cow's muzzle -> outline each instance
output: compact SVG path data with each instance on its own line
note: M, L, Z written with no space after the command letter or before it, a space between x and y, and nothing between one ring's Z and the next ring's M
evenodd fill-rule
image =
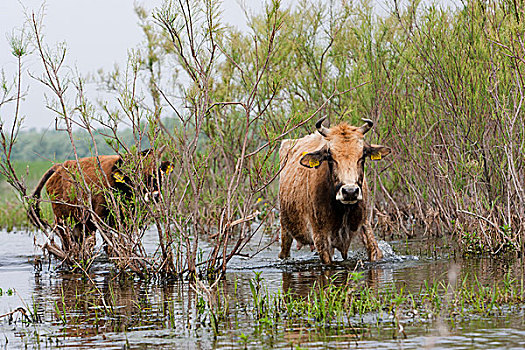
M148 192L145 194L145 198L144 198L146 202L154 201L156 202L160 197L160 192L158 191L151 191L153 192Z
M339 190L336 195L336 200L340 201L343 204L354 204L363 199L362 192L359 186L355 185L343 185Z

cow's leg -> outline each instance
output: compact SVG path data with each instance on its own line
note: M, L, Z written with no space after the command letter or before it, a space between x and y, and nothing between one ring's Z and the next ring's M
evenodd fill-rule
M327 238L330 233L324 232L315 234L314 235L314 244L316 249L319 253L322 264L332 264L333 249Z
M57 223L55 226L54 230L58 235L60 239L61 243L62 249L66 254L69 253L72 247L71 237L68 234L63 222L61 221L57 221Z
M345 261L348 257L348 251L350 246L351 240L355 233L355 232L351 231L344 227L339 229L338 234L334 242L332 242L332 245L340 252L343 259Z
M293 240L293 238L289 231L285 228L285 226L281 221L281 250L279 254L279 258L282 259L288 258L290 255L290 250Z
M343 260L347 260L348 256L348 252L350 245L351 242L351 238L347 239L343 242L340 252L343 259Z
M341 245L340 250L339 250L343 259L343 260L347 260L348 256L348 251L350 246L351 240L353 236L354 232L351 232L349 236L344 236Z
M347 245L345 241L345 244L343 244L340 250L339 250L343 259L343 260L347 260L348 257L349 241Z
M326 250L319 251L321 262L324 264L332 264L332 256L329 252L329 251L325 249Z
M74 236L79 246L81 258L86 260L92 258L92 254L94 250L96 243L96 237L95 235L96 227L88 221L87 223L78 223L74 226L73 230Z
M370 261L376 261L382 259L383 255L381 251L378 246L376 239L369 223L365 223L362 227L362 235L361 235L363 243L367 250Z
M81 245L83 241L84 236L83 238L84 233L83 226L85 226L81 223L77 223L73 228L73 238L77 244Z
M84 245L88 247L87 250L89 252L90 256L93 255L94 249L95 251L96 241L96 234L95 234L97 229L93 222L89 221L88 221L85 227L85 240Z

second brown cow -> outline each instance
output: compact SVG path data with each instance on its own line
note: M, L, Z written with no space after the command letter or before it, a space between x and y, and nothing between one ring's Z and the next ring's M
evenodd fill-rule
M69 160L53 166L43 175L32 196L36 201L36 205L30 213L30 218L38 227L41 222L39 204L42 188L46 186L47 192L51 200L55 221L54 230L60 235L63 250L69 252L74 245L86 245L93 246L98 221L102 220L111 226L115 226L115 220L111 216L111 205L107 204L108 191L120 192L127 203L131 202L131 198L134 192L139 193L138 189L134 189L133 182L123 171L128 161L125 157L118 155L103 155L96 157L81 158L77 161ZM170 172L173 167L169 161L161 162L159 168L155 169L157 163L154 158L154 152L150 149L141 152L138 158L141 164L135 166L134 173L145 189L144 197L147 202L150 197L159 195L161 189L157 186L162 182L160 178ZM72 235L67 234L71 226Z
M298 240L298 245L310 245L317 250L323 263L327 264L331 263L335 248L340 251L342 258L346 259L351 240L356 233L360 233L370 260L374 261L383 258L367 218L368 214L367 209L368 189L364 174L364 164L367 159L378 160L391 153L390 148L379 145L371 145L364 141L364 135L373 127L373 122L366 119L364 126L356 127L345 123L329 128L323 126L324 117L316 123L317 132L295 140L283 140L279 154L282 170L279 183L279 192L281 215L281 250L279 257L283 259L289 257L293 239Z

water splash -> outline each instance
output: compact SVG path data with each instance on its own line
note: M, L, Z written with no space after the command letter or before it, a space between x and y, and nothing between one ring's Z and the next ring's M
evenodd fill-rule
M254 257L248 258L235 257L228 266L228 270L261 270L302 271L323 268L317 252L306 249L299 251L292 251L292 257L282 260L277 258L279 250L279 246L275 245ZM378 245L383 254L383 259L376 262L369 262L367 252L364 247L349 250L348 254L348 258L345 262L338 251L335 252L334 259L335 265L331 267L351 265L357 262L361 262L367 265L380 265L413 261L419 261L419 257L411 255L401 255L396 253L393 248L388 242L381 240Z
M400 255L395 252L390 244L383 240L378 241L379 248L383 254L383 259L378 263L393 262L416 261L420 260L418 256L408 255ZM349 252L348 256L349 260L355 260L368 261L368 255L366 249L362 247L355 250Z

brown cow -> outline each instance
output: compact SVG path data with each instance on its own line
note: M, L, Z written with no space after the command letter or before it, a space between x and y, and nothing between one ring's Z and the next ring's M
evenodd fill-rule
M289 257L293 239L298 240L298 248L302 245L310 245L318 251L322 262L326 264L331 263L335 247L341 252L342 257L346 259L350 243L355 233L360 230L371 261L381 259L382 255L367 219L367 205L368 189L364 174L364 165L367 158L378 160L390 153L390 148L379 145L370 145L364 141L364 136L373 126L373 121L362 119L367 123L360 127L356 127L343 123L331 128L323 126L324 117L316 123L317 132L295 140L283 140L279 153L282 170L279 183L279 191L281 215L281 251L279 255L281 259Z
M30 213L30 217L35 224L41 222L38 202L44 185L51 200L55 221L55 228L61 239L63 250L68 252L72 244L83 245L83 238L90 238L90 245L94 244L94 232L97 228L96 221L100 219L105 220L111 227L116 223L110 217L110 211L106 202L107 190L120 191L127 200L131 199L133 191L131 179L123 173L125 159L118 155L102 155L97 157L88 157L77 160L69 160L53 166L43 175L32 196L36 199L36 205ZM153 152L146 150L141 153L140 160L142 164L136 168L141 168L144 175L140 177L148 191L145 195L147 201L149 196L159 194L157 183L160 175L169 173L173 167L169 161L162 162L155 175L154 166L155 162L152 156ZM73 226L73 242L66 233L66 226ZM90 197L91 211L88 205Z

